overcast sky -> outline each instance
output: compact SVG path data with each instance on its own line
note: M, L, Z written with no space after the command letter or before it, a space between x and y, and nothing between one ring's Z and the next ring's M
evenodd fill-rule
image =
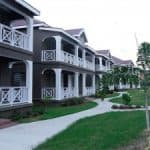
M150 42L150 0L25 0L36 8L40 10L41 14L40 17L36 17L52 26L56 27L60 27L65 29L80 28L84 28L87 36L89 45L97 50L106 49L110 49L112 54L119 57L123 59L129 59L136 60L137 47L134 34L135 32L139 43L145 41Z

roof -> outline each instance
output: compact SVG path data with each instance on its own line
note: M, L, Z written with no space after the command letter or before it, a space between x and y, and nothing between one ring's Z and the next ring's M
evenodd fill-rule
M74 36L77 35L78 35L84 30L81 28L77 28L79 29L73 29L65 30L66 32Z
M113 56L112 55L112 60L115 66L116 65L129 65L133 64L134 65L133 61L131 60L123 60L117 57Z
M107 55L107 54L111 52L108 50L97 50L99 51L95 51L99 54Z
M11 26L15 28L15 27L18 28L25 28L26 26L26 21L24 19L20 19L18 20L14 20L11 24ZM39 25L44 26L48 26L45 22L35 19L34 18L33 23L36 27L37 26Z
M78 29L73 29L65 30L66 32L73 36L77 38L81 37L83 34L84 38L84 42L88 42L85 32L83 28L76 28Z
M40 15L40 11L35 8L25 1L23 0L15 0L15 2L27 9L32 12L35 16L39 16Z

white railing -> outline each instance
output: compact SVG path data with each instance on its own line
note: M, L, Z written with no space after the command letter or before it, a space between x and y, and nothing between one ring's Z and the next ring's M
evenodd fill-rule
M0 106L9 105L21 104L22 103L28 102L28 88L24 87L0 87Z
M21 48L27 50L29 49L29 43L28 38L29 40L28 36L29 37L28 35L13 29L12 28L2 24L0 24L0 42L1 42L5 44L9 44L9 45Z
M95 67L96 71L100 71L100 64L95 64Z
M70 64L74 64L74 66L76 62L75 61L75 55L68 53L69 52L62 51L62 61L63 61Z
M78 58L78 63L79 67L83 67L84 66L83 59L79 57Z
M56 95L56 89L53 87L46 87L42 88L42 99L51 98L55 99Z
M107 67L102 65L101 67L101 71L107 72L105 71L107 71Z
M93 87L86 87L86 96L89 96L93 94Z
M56 59L56 50L42 50L41 60L44 61L55 61Z
M75 97L74 96L74 87L68 88L69 87L64 87L62 90L62 94L64 99L67 98Z
M95 70L94 69L93 63L87 60L86 61L86 68L91 70Z

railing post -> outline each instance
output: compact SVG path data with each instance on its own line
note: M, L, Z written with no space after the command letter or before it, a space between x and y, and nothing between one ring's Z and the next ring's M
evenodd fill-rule
M77 65L79 65L79 59L78 61L79 56L78 58L78 52L79 46L75 46L75 65L79 66Z
M86 57L85 52L86 54L85 49L83 49L82 52L83 64L84 69L86 66Z

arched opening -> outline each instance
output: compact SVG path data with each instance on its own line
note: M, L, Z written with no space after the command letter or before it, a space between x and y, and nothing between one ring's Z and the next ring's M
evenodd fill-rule
M92 87L92 76L88 74L86 76L86 87Z
M53 70L49 69L45 69L44 71L43 69L41 80L42 95L42 98L43 100L48 99L54 99L56 95L55 96L56 91L55 86L56 79L55 78L55 72Z
M54 37L49 37L45 39L42 43L42 49L45 50L55 50L56 48L56 41Z

